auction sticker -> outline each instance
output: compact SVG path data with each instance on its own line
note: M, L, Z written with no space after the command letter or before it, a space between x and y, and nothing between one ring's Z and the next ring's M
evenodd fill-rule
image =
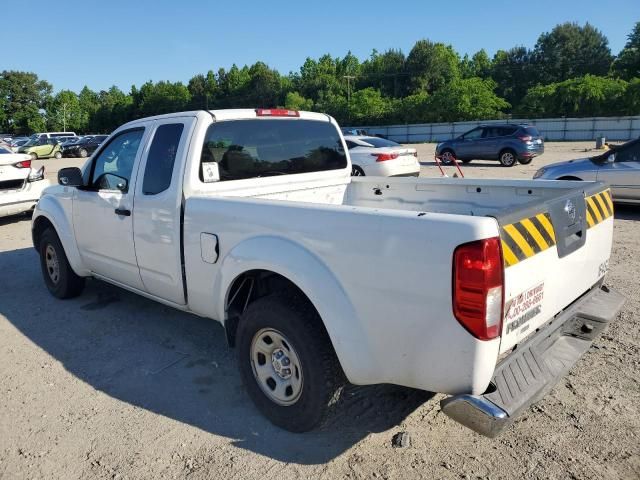
M506 335L522 327L541 312L543 298L544 296L544 282L528 289L508 302L505 309L506 311L504 320L506 325Z

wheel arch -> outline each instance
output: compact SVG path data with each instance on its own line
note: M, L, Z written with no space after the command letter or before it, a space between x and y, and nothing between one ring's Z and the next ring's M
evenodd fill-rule
M582 181L582 179L574 175L562 175L562 176L557 178L557 180L580 181Z
M345 375L352 383L370 383L374 381L372 374L376 369L367 334L347 293L333 273L322 261L303 246L290 240L278 237L255 237L236 246L223 260L217 288L218 296L218 304L223 311L219 312L219 318L223 318L228 340L232 343L239 320L239 313L235 303L239 301L248 304L256 297L242 297L246 292L237 293L245 279L258 275L265 283L258 288L290 289L293 294L303 295L315 309L324 326Z

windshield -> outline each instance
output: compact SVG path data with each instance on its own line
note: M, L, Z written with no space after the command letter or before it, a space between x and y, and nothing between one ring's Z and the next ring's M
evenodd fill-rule
M37 144L38 140L37 138L31 138L30 140L26 142L23 146L27 147L29 146L33 146Z

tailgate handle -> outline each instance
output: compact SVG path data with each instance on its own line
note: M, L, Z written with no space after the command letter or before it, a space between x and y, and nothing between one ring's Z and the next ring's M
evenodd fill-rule
M586 241L586 231L587 227L586 216L586 204L582 192L569 197L565 197L549 205L549 212L555 233L558 256L562 258L572 253L582 247Z

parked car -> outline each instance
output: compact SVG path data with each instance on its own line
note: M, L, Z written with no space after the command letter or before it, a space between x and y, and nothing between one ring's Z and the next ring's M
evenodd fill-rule
M63 145L62 150L62 155L65 157L80 157L84 158L93 154L96 150L109 135L95 135L93 136L87 136L76 142Z
M228 342L238 349L238 364L245 388L259 410L280 427L301 433L322 423L346 380L359 385L389 383L453 395L442 401L443 413L485 435L495 436L562 378L622 308L623 297L602 285L612 245L613 215L587 227L582 214L591 198L610 199L606 184L515 180L438 179L351 177L350 155L335 120L325 114L275 109L241 109L176 113L136 120L119 127L83 166L59 170L59 185L46 189L33 214L32 239L40 257L44 283L53 296L66 299L81 294L86 277L96 277L181 310L219 321L224 326Z
M39 199L44 188L48 186L50 182L44 179L44 166L37 170L31 168L31 157L26 154L17 154L6 148L0 148L0 217L16 214L31 210Z
M9 145L11 149L16 154L19 147L24 145L25 144L29 141L29 137L14 137L9 143Z
M351 159L353 176L418 176L420 172L420 165L418 161L416 149L405 147L395 142L377 137L347 135L344 137Z
M77 136L75 132L43 132L39 133L35 133L33 134L28 138L35 139L52 138L69 137L73 137Z
M613 146L603 153L592 157L572 160L551 164L540 168L534 175L533 179L542 179L604 181L610 184L614 201L622 203L640 203L640 138L625 143L621 145Z
M57 159L62 158L62 153L61 148L56 138L49 138L44 137L40 138L31 138L29 142L18 148L18 153L22 153L29 154L33 160L50 158L54 157Z
M544 153L544 141L536 127L525 125L501 124L493 124L477 127L465 133L454 139L439 143L436 148L436 155L445 163L450 163L452 156L466 164L474 159L491 160L499 160L502 165L509 167L513 166L518 162L522 164L529 164L534 157Z

